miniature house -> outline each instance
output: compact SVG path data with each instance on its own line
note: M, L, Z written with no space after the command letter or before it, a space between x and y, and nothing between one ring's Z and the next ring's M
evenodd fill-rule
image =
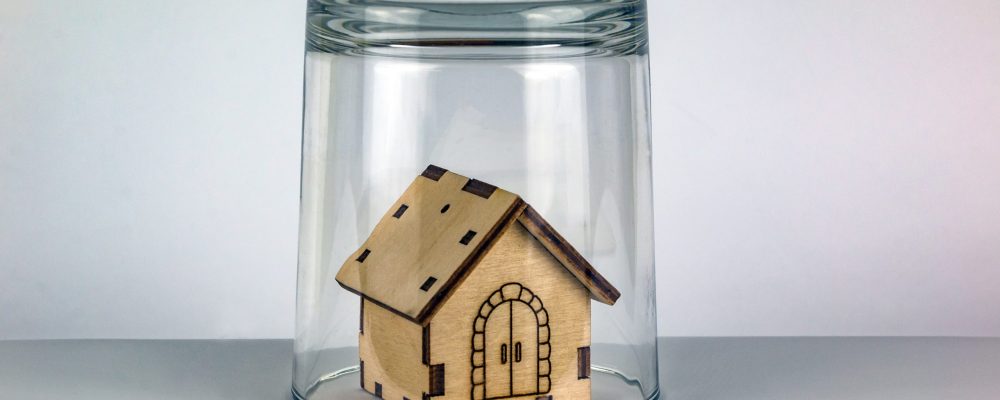
M361 387L379 398L399 400L408 399L590 399L590 298L612 306L620 294L530 206L514 194L431 165L408 188L382 218L364 244L344 264L335 278L344 288L361 296L360 346Z

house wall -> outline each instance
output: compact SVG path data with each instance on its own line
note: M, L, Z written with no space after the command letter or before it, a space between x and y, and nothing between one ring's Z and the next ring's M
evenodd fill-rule
M362 323L363 331L359 336L359 347L360 359L364 364L363 386L366 391L375 394L377 383L382 385L382 398L399 400L405 397L414 400L421 399L423 393L427 391L429 379L427 366L423 363L422 352L423 328L367 300L363 300Z
M434 399L469 399L472 386L472 355L473 325L480 308L490 295L506 283L516 282L531 290L543 303L547 313L550 332L550 393L556 399L587 399L590 393L590 379L578 379L577 348L590 346L590 297L586 289L531 236L520 223L515 222L450 297L431 321L431 364L445 364L445 395ZM521 397L534 399L536 395Z

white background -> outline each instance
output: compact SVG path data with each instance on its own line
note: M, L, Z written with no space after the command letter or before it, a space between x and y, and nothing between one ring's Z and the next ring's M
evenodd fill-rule
M1000 1L839 0L791 1L653 0L650 5L660 334L667 335L1000 335ZM0 1L0 338L290 338L293 333L304 1L186 0L167 2L119 0Z

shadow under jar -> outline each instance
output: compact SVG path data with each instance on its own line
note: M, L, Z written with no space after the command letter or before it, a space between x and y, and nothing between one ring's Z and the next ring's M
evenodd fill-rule
M369 399L372 395L359 388L359 298L334 280L342 264L358 249L408 185L431 163L520 195L622 294L613 306L593 302L589 377L593 399L649 399L658 397L649 120L647 39L645 2L628 0L520 1L435 0L407 1L317 0L309 2L306 41L300 231L293 394L302 399ZM464 392L432 397L446 399L475 399L475 394ZM446 374L467 375L469 366L455 365Z

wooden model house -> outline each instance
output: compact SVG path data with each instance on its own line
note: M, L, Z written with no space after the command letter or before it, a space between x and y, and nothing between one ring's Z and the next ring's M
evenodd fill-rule
M335 278L344 288L362 297L360 336L361 387L383 399L556 399L577 400L590 398L590 298L613 306L620 294L530 206L514 194L431 165L409 187L384 216L364 244L344 264Z

